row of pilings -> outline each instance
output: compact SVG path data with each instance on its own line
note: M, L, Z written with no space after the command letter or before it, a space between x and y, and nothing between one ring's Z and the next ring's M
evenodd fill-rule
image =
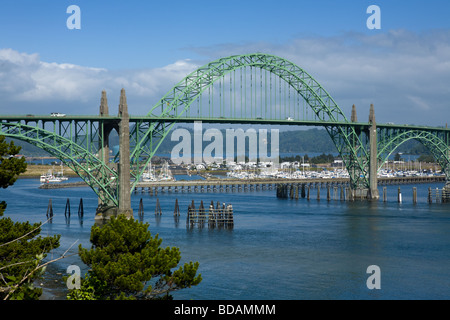
M286 198L294 199L305 198L309 200L314 197L319 201L324 196L328 201L335 200L341 200L339 201L351 200L351 193L347 184L343 183L327 183L322 187L322 183L313 183L311 184L278 184L276 190L276 194L277 198ZM315 188L317 194L313 195L311 190ZM324 186L324 191L321 191ZM324 192L324 195L321 193Z
M205 209L202 200L198 209L195 206L194 200L188 207L188 210L186 222L186 226L192 229L195 226L202 228L206 225L211 229L218 228L233 229L234 225L234 221L233 208L231 204L227 204L218 202L215 207L212 200L208 209Z
M189 186L170 186L148 187L135 187L134 192L135 194L140 193L147 193L151 196L156 196L160 193L164 193L166 192L170 193L175 192L186 193L184 192L191 193L224 192L224 191L229 192L253 191L260 190L272 190L276 188L276 184L269 183L265 184L261 183L250 183L246 184L236 184L222 185L224 184L217 185L213 184L209 185Z
M367 194L367 189L359 189L351 193L348 184L342 183L331 183L303 184L277 184L276 193L277 198L292 199L306 198L308 200L315 198L318 200L325 199L329 201L333 200L338 201L352 201L365 199ZM442 189L428 187L427 203L450 203L450 189L446 187ZM396 199L398 203L403 203L403 198L401 188L399 185L397 192ZM415 205L417 202L417 187L412 187L412 201ZM381 198L383 202L387 202L387 187L383 187ZM315 188L317 193L313 195L311 190Z
M186 227L191 229L195 227L202 228L206 226L211 229L217 228L220 229L233 229L234 225L234 219L233 208L231 204L228 204L217 202L216 207L213 200L207 210L204 206L202 199L200 205L197 209L193 199L191 203L188 207L186 219ZM176 225L178 225L180 216L180 207L177 198L175 201L175 206L173 214ZM155 207L155 218L160 219L162 215L162 209L158 198L157 197ZM143 221L144 215L143 199L141 198L139 203L138 216L141 221Z
M428 190L428 203L450 203L450 188L446 187L442 189L437 189L439 188L434 189L430 187Z
M46 216L48 223L52 223L54 215L54 213L52 199L49 199L49 202L47 207ZM71 207L69 198L68 197L65 206L64 214L66 221L66 223L70 223L71 213ZM80 224L81 223L84 216L84 211L83 198L81 198L78 207L77 215L80 220Z
M151 196L156 196L160 193L189 193L228 192L240 192L278 189L280 184L298 184L310 186L310 188L316 188L319 186L325 187L327 184L349 186L349 179L332 179L332 182L326 179L306 179L306 181L301 181L304 179L298 179L294 181L282 179L261 179L235 180L219 179L221 180L201 181L177 181L170 184L165 183L158 185L151 183L138 183L134 189L134 193L147 193ZM445 182L445 176L434 176L430 177L408 177L378 178L378 186L391 185L416 184L439 182Z

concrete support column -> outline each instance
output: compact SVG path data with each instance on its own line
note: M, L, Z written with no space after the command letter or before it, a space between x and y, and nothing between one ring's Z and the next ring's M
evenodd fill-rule
M356 196L356 190L354 189L353 188L351 184L350 183L349 201L354 201ZM352 106L351 117L351 122L357 122L357 114L355 105ZM353 164L356 160L352 157L350 160L351 166L349 174L351 174L351 176L355 176L355 168ZM357 143L355 139L352 139L352 146L355 150L356 148L356 143Z
M131 208L131 194L130 187L131 189L130 172L130 152L129 129L129 117L126 97L124 88L121 91L119 107L119 117L121 117L119 125L119 148L120 156L118 169L119 183L119 203L118 214L124 214L131 217L133 216L133 211Z
M111 127L102 122L100 125L101 126L100 130L101 140L99 143L99 159L109 165L109 136L111 131ZM107 100L106 91L102 91L101 101L100 106L100 116L109 116L108 104ZM99 207L106 205L110 205L107 203L103 203L99 196L98 203ZM107 177L103 176L102 179L109 179L108 175Z
M371 125L369 132L370 153L369 166L369 190L367 196L369 200L379 200L378 184L377 173L378 168L377 153L377 131L375 118L374 107L372 103L370 107L369 122Z

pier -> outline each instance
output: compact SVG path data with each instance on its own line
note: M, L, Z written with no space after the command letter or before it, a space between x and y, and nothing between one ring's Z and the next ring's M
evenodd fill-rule
M279 184L300 184L311 185L342 184L349 185L349 179L345 178L323 179L259 179L214 179L200 180L178 181L165 181L137 182L134 192L144 191L147 190L151 194L155 194L162 191L172 191L177 192L181 191L196 192L211 192L233 190L239 191L244 190L274 189ZM409 177L378 178L378 185L391 185L414 184L441 182L445 182L445 176L413 176ZM89 186L84 182L73 182L69 183L49 183L40 185L40 189L50 189L67 188Z
M162 191L181 192L185 191L192 192L211 192L233 190L239 191L244 190L250 190L273 189L279 184L298 185L319 185L336 184L349 185L350 182L348 178L336 178L332 179L219 179L201 180L179 181L166 181L144 182L138 182L134 190L136 192L147 190L151 195ZM390 185L413 184L439 182L445 182L445 176L419 176L415 177L378 178L378 185Z

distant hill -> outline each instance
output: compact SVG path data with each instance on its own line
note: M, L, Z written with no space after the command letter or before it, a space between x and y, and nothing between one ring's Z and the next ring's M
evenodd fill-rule
M306 130L280 131L279 135L280 153L336 153L337 151L330 137L325 129L314 128ZM396 151L408 154L415 154L420 155L429 153L427 149L417 141L411 140L401 145ZM22 141L14 139L6 139L13 140L15 144L22 147L21 154L28 156L48 156L48 153L34 146ZM162 143L157 153L160 154L170 154L174 146L180 142L170 140L170 134ZM110 146L119 145L118 135L113 129L110 138ZM211 142L203 142L203 147L207 146ZM186 129L192 132L192 130Z

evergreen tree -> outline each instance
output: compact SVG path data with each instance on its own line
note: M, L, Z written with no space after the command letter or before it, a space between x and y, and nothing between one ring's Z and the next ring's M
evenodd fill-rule
M41 223L31 224L28 222L21 223L13 222L11 218L0 218L0 299L38 299L42 293L42 289L33 287L33 282L40 277L45 269L39 264L50 250L59 246L59 240L60 236L47 237L43 238L39 236ZM6 144L4 136L0 136L0 187L6 188L14 184L20 173L26 172L26 163L24 158L19 158L13 157L20 152L20 147L16 147L13 142ZM0 202L0 217L2 217L6 208L6 201Z
M41 229L41 223L31 224L28 222L13 222L11 218L0 218L0 299L23 300L37 300L42 293L42 289L34 287L33 283L43 275L45 268L41 266L41 262L52 249L59 247L59 235L44 237L39 236Z
M152 237L148 229L149 223L145 224L133 219L128 219L120 214L117 218L112 217L110 221L102 226L94 225L91 230L91 250L79 246L79 253L82 260L90 269L81 284L81 289L69 291L68 299L79 300L133 299L153 299L157 298L170 299L170 292L199 284L202 279L200 274L196 275L199 264L191 262L174 271L180 261L181 257L179 249L175 247L160 248L162 241L158 236Z

